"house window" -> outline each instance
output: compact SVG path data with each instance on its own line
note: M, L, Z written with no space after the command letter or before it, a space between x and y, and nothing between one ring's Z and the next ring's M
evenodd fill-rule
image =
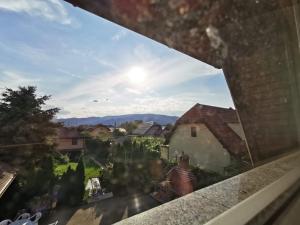
M78 139L76 138L72 138L72 145L77 145L78 143Z
M191 137L197 137L197 132L196 127L191 127Z

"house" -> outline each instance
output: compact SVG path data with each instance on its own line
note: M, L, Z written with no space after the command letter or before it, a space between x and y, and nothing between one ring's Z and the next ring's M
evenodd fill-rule
M180 118L177 121L172 131L167 139L167 144L169 144L169 151L167 155L170 160L177 160L177 157L183 152L189 156L191 165L200 167L200 168L217 172L223 172L225 167L231 165L232 159L238 157L243 156L246 152L245 136L242 128L239 122L236 111L231 108L223 108L205 105L196 104Z
M161 125L157 124L153 122L146 122L139 124L137 128L132 132L133 135L138 136L151 136L158 137L160 136L162 132L162 128Z
M88 131L89 135L94 138L98 138L96 137L103 139L107 139L111 138L112 134L110 128L107 127L107 126L100 124L96 125L91 127L89 127L85 130Z
M84 138L80 133L77 128L72 128L60 127L62 128L58 128L57 133L56 142L57 146L56 149L61 152L63 153L80 152L84 150L85 148L85 142Z

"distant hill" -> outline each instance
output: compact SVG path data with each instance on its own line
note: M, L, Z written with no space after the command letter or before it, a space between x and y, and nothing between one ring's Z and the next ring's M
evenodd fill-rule
M179 117L173 116L162 115L154 114L130 114L128 115L112 116L98 117L76 118L57 119L58 122L62 122L65 126L69 126L90 125L102 124L107 125L114 125L115 123L118 125L123 124L121 123L129 122L137 120L141 120L145 122L153 121L154 122L163 125L169 124L174 124L178 118Z

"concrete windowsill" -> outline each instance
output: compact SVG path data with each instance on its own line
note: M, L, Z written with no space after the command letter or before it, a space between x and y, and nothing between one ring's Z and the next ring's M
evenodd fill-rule
M204 224L225 212L279 179L293 170L295 170L300 164L300 151L297 151L291 154L236 176L203 189L194 192L181 198L172 201L152 209L119 222L118 225L124 225L137 224L141 225L145 224L149 225L186 224Z

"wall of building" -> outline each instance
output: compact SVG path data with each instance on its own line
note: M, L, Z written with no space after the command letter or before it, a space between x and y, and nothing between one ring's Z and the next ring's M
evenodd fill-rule
M223 172L223 168L229 165L231 161L230 156L226 149L224 149L220 143L204 124L184 124L178 126L170 140L169 147L169 155L171 160L181 155L182 152L189 155L191 165L197 166L203 169L210 170L218 172ZM191 127L196 127L197 133L197 137L191 137Z
M72 145L72 139L60 139L57 141L58 147L57 145L57 150L66 150L79 149L83 149L84 147L84 140L82 139L78 139L77 144L78 145Z
M243 126L252 158L256 162L284 153L297 146L297 129L295 117L298 105L296 95L292 93L294 80L289 79L296 73L292 66L294 57L290 55L290 48L293 41L290 39L290 35L287 31L287 22L285 16L280 9L275 11L258 14L248 18L240 19L239 24L243 29L233 35L232 31L238 28L235 26L223 28L227 35L226 39L231 41L228 47L231 53L227 58L223 68L233 99ZM236 48L239 41L240 47Z

